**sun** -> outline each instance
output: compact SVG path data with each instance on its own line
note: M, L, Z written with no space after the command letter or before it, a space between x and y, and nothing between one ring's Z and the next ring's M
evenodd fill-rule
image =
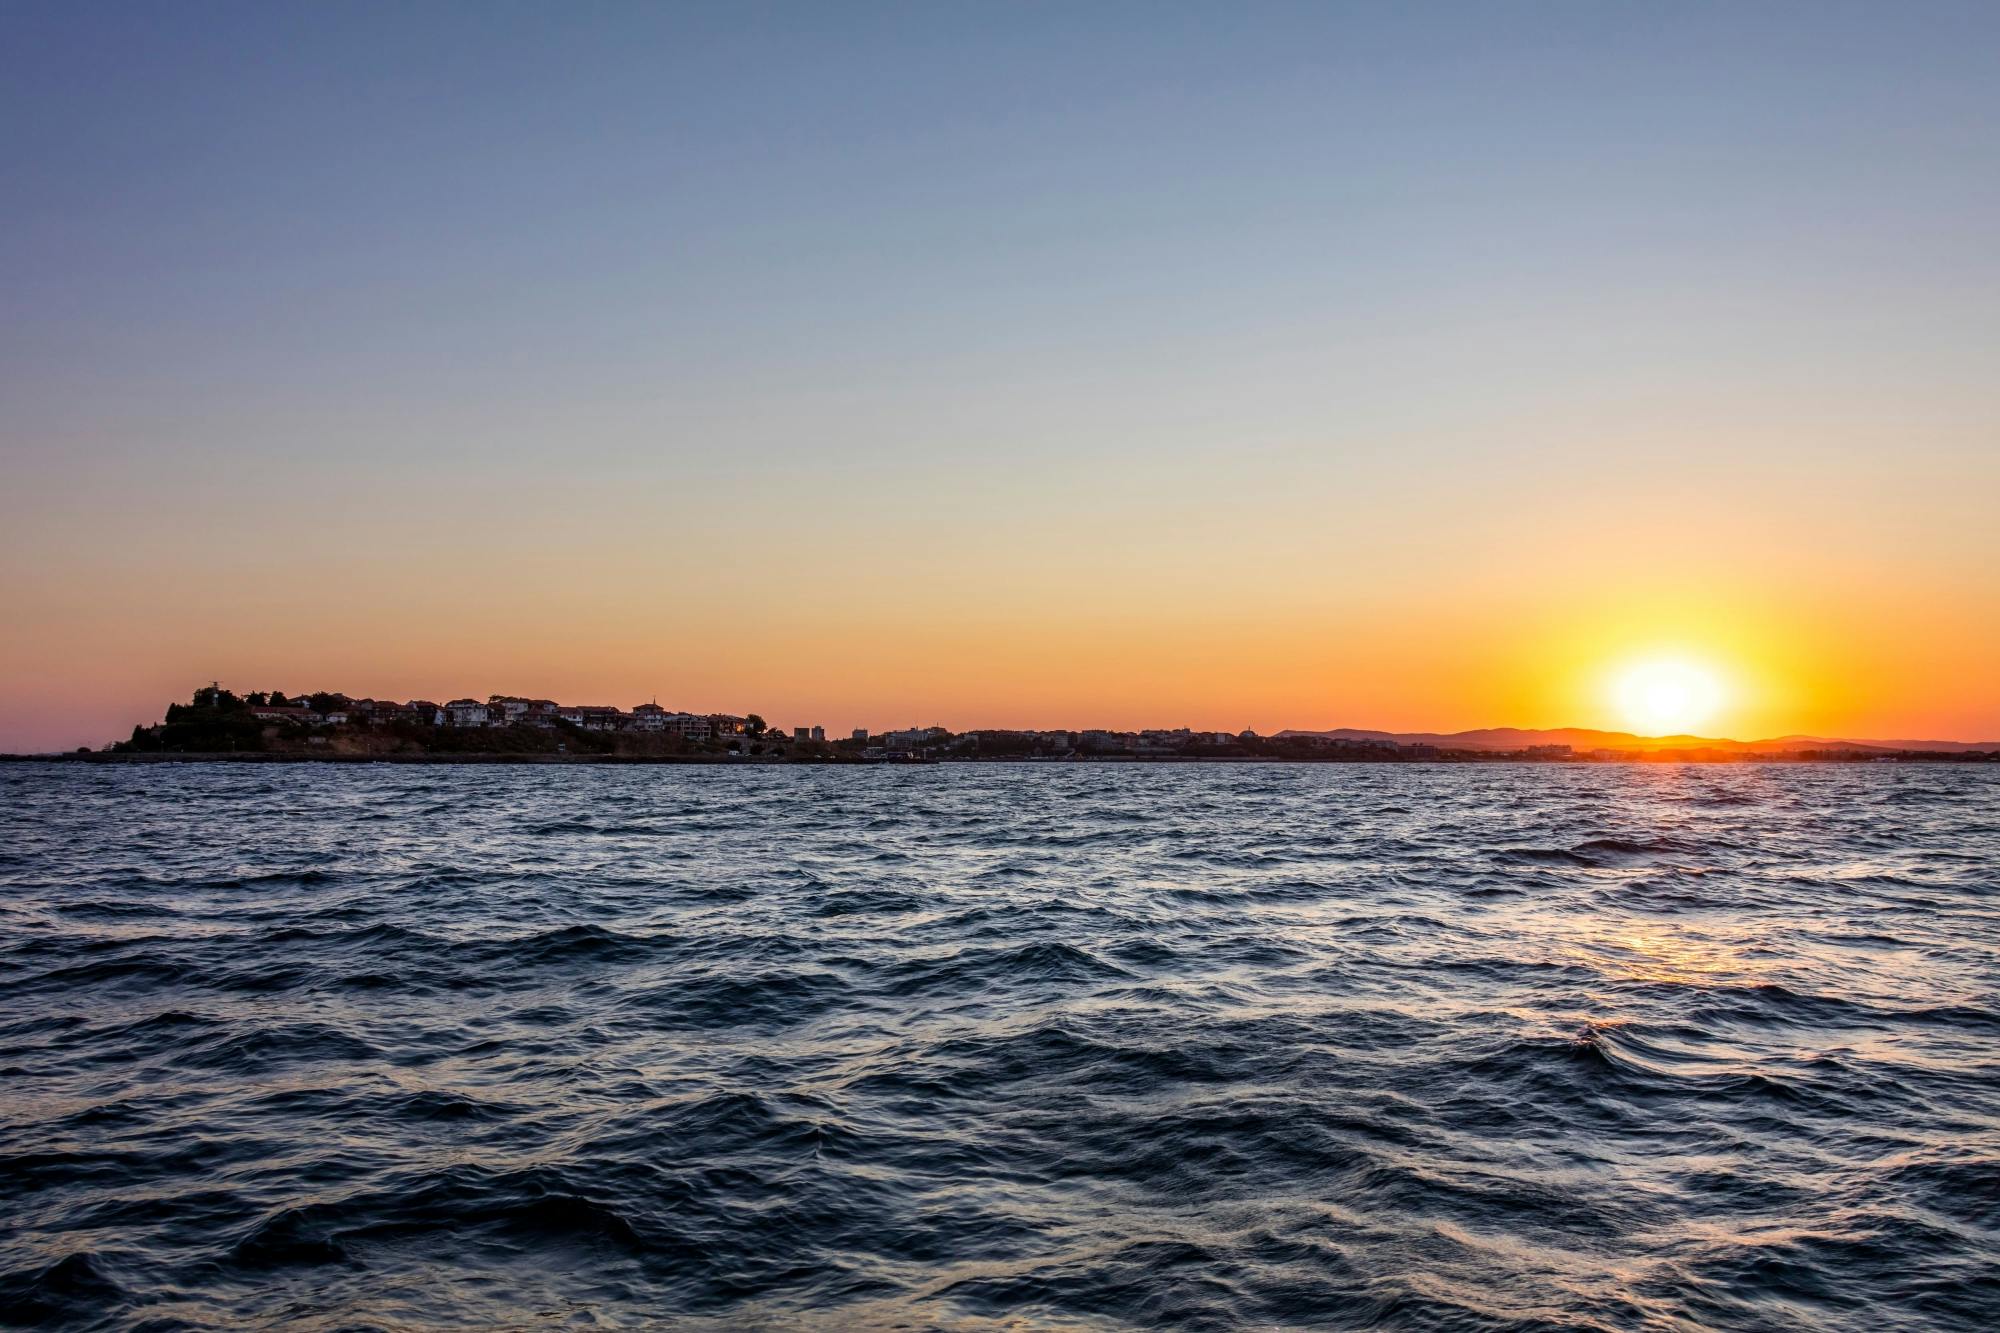
M1627 726L1638 734L1650 736L1689 734L1713 718L1723 700L1724 688L1718 673L1700 664L1682 659L1655 659L1635 663L1618 674L1614 686L1615 702Z

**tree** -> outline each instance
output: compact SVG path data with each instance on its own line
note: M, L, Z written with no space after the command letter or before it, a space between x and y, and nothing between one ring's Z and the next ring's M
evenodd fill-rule
M263 707L267 705L268 701L267 695L263 692L253 692L245 696L245 702L252 707Z
M764 719L759 715L752 713L745 720L745 730L747 734L754 737L763 735L767 729L768 725Z

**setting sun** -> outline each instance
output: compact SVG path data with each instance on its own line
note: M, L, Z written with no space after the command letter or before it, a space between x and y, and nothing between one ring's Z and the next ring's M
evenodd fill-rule
M1682 660L1650 660L1629 666L1618 675L1614 689L1617 706L1626 725L1641 735L1687 734L1712 719L1722 701L1724 691L1720 677L1708 667Z

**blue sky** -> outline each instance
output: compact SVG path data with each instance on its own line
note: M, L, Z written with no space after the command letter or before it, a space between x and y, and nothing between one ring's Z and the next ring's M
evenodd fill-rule
M1114 599L1148 568L1225 599L1251 591L1266 567L1366 553L1259 549L1262 528L1323 513L1431 513L1469 533L1462 543L1403 550L1380 518L1353 520L1417 593L1490 550L1489 508L1708 507L1724 529L1785 503L1848 521L1898 509L1892 554L1914 550L1959 581L1991 546L1935 534L1977 520L1993 496L1992 364L2000 281L2000 10L1988 5L95 5L11 5L0 55L0 271L8 589L19 625L45 615L44 560L90 587L215 576L247 559L287 576L355 580L452 561L510 571L525 556L482 524L542 521L545 499L606 506L621 523L678 515L650 549L557 518L537 551L540 567L666 572L719 601L783 585L799 551L741 552L685 498L714 488L803 509L896 513L942 551L958 597L1029 598L1006 571L1045 560ZM944 597L849 525L801 513L793 528L839 572L811 594L887 603ZM277 511L367 471L481 499L306 530ZM1090 501L1104 540L1078 547L1047 513L1055 502ZM1209 545L1162 546L1146 527L1158 515L1223 525ZM125 537L111 551L76 534L109 519ZM933 522L984 514L992 539Z
M1727 360L1740 336L1816 342L1863 305L1972 335L1994 281L1996 16L1989 6L1535 6L69 6L16 8L6 51L4 145L12 202L0 249L14 310L4 344L8 398L41 418L61 390L180 398L220 390L274 407L421 410L462 402L641 407L663 390L699 401L775 390L810 408L862 377L893 398L1045 390L1082 357L1115 388L1157 392L1144 367L1188 359L1259 360L1308 340L1394 378L1445 370L1480 387L1574 376L1577 359L1634 377L1656 358ZM1379 336L1421 338L1442 324L1477 342L1462 361L1383 352ZM1943 335L1921 350L1951 361Z

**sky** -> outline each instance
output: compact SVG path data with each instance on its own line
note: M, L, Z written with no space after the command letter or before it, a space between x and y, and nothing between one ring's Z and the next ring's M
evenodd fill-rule
M1692 663L1717 685L1704 734L1996 739L2000 715L2000 6L1705 4L8 5L0 85L0 751L116 740L201 683L436 699L499 692L761 714L784 725L1333 727L1627 726L1618 681L1653 662Z

